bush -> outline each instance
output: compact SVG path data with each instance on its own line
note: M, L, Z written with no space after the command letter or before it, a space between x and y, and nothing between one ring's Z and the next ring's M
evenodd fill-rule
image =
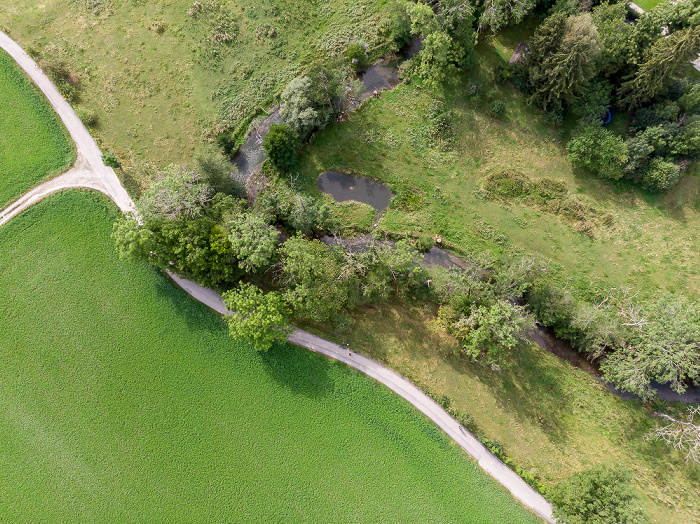
M245 186L236 178L237 172L237 167L215 148L211 146L200 151L195 158L199 172L214 189L218 192L223 192L237 197L241 197L245 196Z
M554 516L559 524L583 524L587 523L608 524L638 524L649 522L641 507L638 496L630 485L633 476L631 472L619 466L615 467L603 464L574 475L553 489L550 499L554 506Z
M653 190L665 190L675 185L680 176L680 171L679 166L671 162L665 161L659 158L655 158L651 160L642 180L644 184Z
M513 75L513 67L508 63L499 63L494 69L494 80L498 83L502 84L510 80Z
M97 127L99 124L99 119L98 114L94 112L84 108L80 107L76 109L76 113L79 118L84 125L89 128L93 127Z
M489 109L493 115L497 117L501 116L505 113L506 107L505 103L500 100L493 100L489 105Z
M367 55L365 49L358 42L349 46L346 55L350 62L350 65L357 74L365 70L367 66Z
M391 16L389 24L389 31L393 42L397 50L402 48L410 44L412 39L410 18L404 5L397 3L393 3L391 7Z
M623 174L623 168L628 160L627 150L622 137L614 135L609 131L598 126L590 125L567 143L568 159L574 167L584 167L605 178L620 179Z
M333 108L329 107L325 90L321 92L310 76L304 76L291 81L283 91L281 95L281 102L280 113L286 123L304 139L308 137L315 129L323 128L329 120L333 112Z
M419 252L423 253L427 252L435 245L435 241L431 235L421 235L416 241L416 248Z
M216 140L219 147L223 150L224 154L230 158L234 156L238 149L240 143L236 139L233 132L229 130L218 135Z
M283 172L288 172L296 166L297 158L297 149L299 145L299 138L296 132L286 123L281 125L272 125L268 133L263 140L262 147L272 164L278 169Z
M102 160L105 166L111 167L117 169L121 167L121 165L114 154L112 153L104 153L102 156Z

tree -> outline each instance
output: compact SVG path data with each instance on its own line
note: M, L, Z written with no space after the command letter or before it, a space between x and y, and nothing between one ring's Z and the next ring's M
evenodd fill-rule
M229 233L230 251L237 259L240 267L247 272L254 272L270 264L276 249L279 237L279 232L260 217L250 212L241 212L234 215L229 222Z
M412 38L411 29L411 19L407 12L406 7L404 4L397 2L390 5L390 16L389 31L393 42L397 50L402 48L411 43Z
M351 66L356 73L359 73L365 70L367 66L367 54L364 48L361 44L356 43L349 46L346 54Z
M700 416L700 406L689 406L684 418L675 418L663 413L655 413L656 416L665 419L671 423L658 428L645 435L645 440L660 440L671 446L678 451L684 454L687 462L700 463L700 425L694 420L696 416Z
M573 475L567 480L556 486L552 491L550 499L554 506L553 514L558 524L642 524L649 521L641 507L639 497L630 484L633 477L632 472L621 467L602 464Z
M259 351L265 351L275 342L285 340L292 330L287 324L291 313L280 292L274 292L266 293L250 283L240 282L239 287L223 294L224 303L231 314L225 316L231 336L238 338L244 338L252 341L255 349Z
M349 292L348 279L343 277L344 261L342 251L339 247L329 246L317 240L307 240L299 235L287 240L279 249L282 265L278 278L286 290L284 296L288 303L293 307L295 316L321 322L329 319L333 313L340 311L347 303Z
M289 172L296 166L297 160L297 149L299 146L299 137L295 131L286 123L281 125L271 125L269 131L263 140L262 146L269 159L276 168L283 172Z
M654 190L662 191L670 188L676 183L680 176L680 171L679 166L671 162L666 161L660 158L653 158L650 162L648 167L644 174L642 181L645 185Z
M201 215L204 209L212 199L214 194L213 188L195 171L176 165L170 165L161 172L162 178L146 190L141 196L137 207L140 215L145 221L159 217L168 219L183 218L193 218Z
M611 291L602 304L616 312L623 328L621 344L601 364L605 379L614 383L618 388L638 395L643 398L651 398L655 393L650 382L670 383L672 390L682 393L686 388L686 380L700 381L700 305L682 297L666 294L641 303L625 289Z
M640 66L638 71L624 82L620 87L619 96L622 105L632 108L650 101L665 90L675 78L679 75L690 60L696 58L700 49L700 27L692 27L672 33L665 38L660 38L654 42L649 51L646 59Z
M535 0L484 0L483 11L479 19L478 33L488 29L495 34L502 28L512 22L520 23L527 14L532 10L535 5Z
M457 64L460 58L456 52L452 39L446 32L441 31L437 31L429 34L424 40L422 48L417 58L416 71L417 75L423 79L428 87L434 88L447 81L454 82L457 78L458 69Z
M507 352L526 339L534 327L534 322L532 318L524 308L505 301L497 301L490 305L482 305L473 307L469 316L464 315L453 325L452 334L461 342L461 353L466 355L495 369L499 369L504 363Z
M626 23L626 3L610 3L606 1L592 9L592 18L601 38L602 49L598 61L598 68L607 76L613 75L626 66L629 61L631 46L630 38L634 29L633 25Z
M627 150L622 138L599 126L590 125L567 143L567 159L576 167L585 167L603 178L620 179L623 174L623 169L628 159Z
M328 108L320 97L317 89L310 75L293 79L282 92L280 112L286 123L304 139L310 135L315 129L325 127L332 113L332 107Z
M199 151L195 158L198 170L206 182L210 184L216 192L222 192L236 196L241 197L245 195L245 187L236 177L238 171L236 166L232 163L217 149L212 146L208 146Z
M529 84L532 92L529 101L545 109L560 108L567 104L572 103L596 74L595 64L601 51L600 37L589 13L585 13L567 18L560 14L551 15L537 29L528 46L529 50L526 56L526 65L529 75Z

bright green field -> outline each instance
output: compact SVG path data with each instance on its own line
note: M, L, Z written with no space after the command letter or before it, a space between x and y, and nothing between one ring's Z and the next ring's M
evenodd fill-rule
M256 354L248 345L229 338L224 322L147 265L118 262L109 234L115 213L100 195L70 191L39 204L0 229L0 473L0 521L13 522L290 522L538 522L468 460L435 426L384 387L338 363L289 345L264 355Z
M51 109L49 103L4 51L0 50L0 208L25 192L39 182L66 169L73 161L74 155L71 141L67 132Z

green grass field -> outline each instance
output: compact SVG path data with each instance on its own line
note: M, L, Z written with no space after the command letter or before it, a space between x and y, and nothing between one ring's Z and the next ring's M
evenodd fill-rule
M72 142L67 132L44 97L5 52L0 49L0 209L41 181L66 169L73 162L74 156Z
M0 477L0 520L10 522L361 522L538 522L458 450L436 427L402 400L367 377L305 350L285 345L262 355L229 337L224 322L147 265L118 262L109 233L116 213L101 195L76 191L49 198L0 229Z

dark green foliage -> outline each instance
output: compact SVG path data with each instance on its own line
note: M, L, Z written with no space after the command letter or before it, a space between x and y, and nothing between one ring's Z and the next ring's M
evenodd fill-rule
M280 125L272 125L268 133L263 140L262 146L269 159L276 168L285 173L289 172L296 166L297 160L297 150L300 144L299 136L290 126L286 124Z
M489 109L492 114L497 117L501 116L505 113L506 107L505 103L501 100L493 100L489 105Z
M528 45L529 51L525 58L529 72L531 93L530 102L544 109L570 104L580 95L587 84L596 74L595 63L601 51L600 38L589 13L565 18L561 15L552 15L536 30L535 35Z
M622 104L629 108L637 107L650 101L665 90L684 68L689 60L696 58L700 47L700 27L692 27L672 33L665 38L659 38L650 48L643 63L641 63L637 72L628 80L621 85L619 95Z
M349 61L350 61L350 65L356 73L364 71L367 67L367 61L368 59L367 54L363 46L358 43L356 43L349 46L346 55Z
M641 507L639 496L630 484L633 477L632 472L621 467L603 464L574 475L566 481L560 484L552 491L550 499L555 506L554 515L558 523L565 524L642 524L649 521Z
M218 145L222 150L227 157L232 158L238 149L240 145L239 141L237 140L232 131L227 131L218 135L216 140Z
M391 13L391 17L389 25L389 29L392 41L394 44L396 49L398 50L410 44L412 40L411 27L411 21L404 5L395 1L390 7Z
M605 114L605 110L611 105L611 98L613 87L609 81L601 79L597 79L590 83L583 92L582 95L572 109L576 115L590 122L597 122Z
M598 68L607 76L613 75L622 69L626 68L632 52L630 39L635 26L625 22L627 15L625 2L611 3L606 1L595 7L592 12L592 17L601 39L602 51L598 59Z
M498 83L503 84L510 80L514 73L514 67L510 64L506 62L503 62L496 65L494 69L494 80Z
M105 166L110 167L117 169L121 167L120 163L114 154L108 152L102 154L102 160Z

